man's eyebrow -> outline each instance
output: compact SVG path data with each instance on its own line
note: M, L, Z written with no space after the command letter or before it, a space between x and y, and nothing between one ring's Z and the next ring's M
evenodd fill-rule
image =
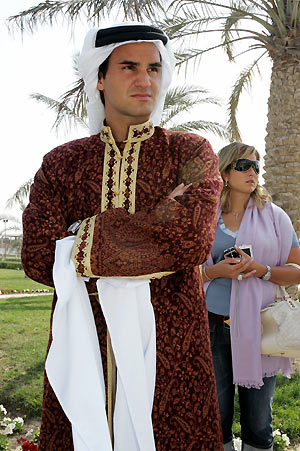
M138 66L140 63L133 61L128 60L124 60L120 62L117 64L124 65L129 65ZM155 62L153 63L149 63L149 66L152 67L160 67L163 65L159 62Z
M124 60L120 62L117 64L121 64L134 65L138 65L138 63L133 61L128 60Z
M156 62L154 63L150 63L149 66L154 67L162 67L162 64L160 62Z

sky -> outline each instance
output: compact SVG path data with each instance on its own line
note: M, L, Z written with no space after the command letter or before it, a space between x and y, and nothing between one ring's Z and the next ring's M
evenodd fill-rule
M84 19L76 28L72 38L67 23L61 23L52 27L44 25L32 34L21 35L17 30L13 34L8 30L5 20L10 16L38 4L38 0L14 0L10 2L1 2L0 11L0 44L2 59L0 75L1 91L1 108L0 112L1 138L0 165L1 169L0 182L0 230L3 229L1 219L11 214L18 214L17 210L5 210L6 201L25 182L35 174L41 164L44 155L59 144L88 135L87 129L78 129L68 133L60 132L58 136L51 128L56 116L44 106L29 98L31 93L36 92L56 99L68 89L74 80L72 65L72 57L76 51L80 51L86 31L91 27ZM208 105L195 110L185 120L204 119L226 123L226 103L232 86L238 74L247 63L247 55L241 57L238 64L232 64L227 61L223 52L219 51L205 55L195 71L190 65L186 78L183 73L175 76L173 83L187 83L209 89L211 95L217 96L223 103L223 107ZM238 112L238 118L243 141L248 144L253 145L264 155L264 142L267 117L267 101L269 93L271 62L266 58L261 67L261 77L256 77L252 91L243 95ZM228 143L212 135L206 135L216 152Z

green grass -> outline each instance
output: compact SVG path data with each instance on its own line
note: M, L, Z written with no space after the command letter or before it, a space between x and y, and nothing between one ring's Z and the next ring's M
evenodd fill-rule
M274 423L275 429L279 429L285 433L295 441L300 442L300 373L296 372L292 376L290 380L281 376L278 377L275 391L273 409Z
M52 296L46 296L26 297L6 299L0 299L0 404L4 405L11 414L30 417L40 416L41 411L44 365L44 361L49 331L49 322Z
M28 278L25 278L25 274L23 270L4 269L0 269L0 289L5 290L10 290L14 289L18 290L33 289L39 289L50 288L42 284L36 282Z
M296 372L291 376L291 380L279 374L276 381L276 386L273 404L273 429L280 429L281 432L287 434L292 442L297 444L300 440L300 373ZM235 406L235 412L233 432L236 437L241 435L239 420L240 411L236 395Z
M51 295L47 296L25 297L6 299L0 299L0 403L6 407L11 415L17 415L31 417L36 417L41 415L44 362L49 330L49 321L51 309ZM278 375L273 405L274 429L279 429L288 435L293 443L300 442L300 372L295 372L290 380ZM0 282L5 281L12 284L8 289L24 289L24 282L31 284L28 288L33 288L35 283L28 279L23 279L24 275L21 271L0 270ZM237 402L236 407L234 427L234 434L240 437L239 410Z

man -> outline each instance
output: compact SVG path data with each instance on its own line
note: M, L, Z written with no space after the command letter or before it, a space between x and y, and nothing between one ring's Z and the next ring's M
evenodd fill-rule
M24 236L22 258L25 271L33 279L53 286L52 272L56 241L65 243L68 228L78 220L82 221L73 246L72 257L78 276L91 278L86 284L100 345L108 402L109 423L115 405L115 425L110 424L112 443L115 437L115 451L151 450L164 451L215 451L223 449L209 341L206 309L198 266L207 259L214 239L221 182L214 153L206 140L194 134L169 131L152 125L159 123L165 95L174 67L167 37L161 30L145 25L124 25L91 32L87 35L79 63L89 101L88 111L92 136L62 145L46 155L32 187L30 202L24 213ZM114 333L107 312L119 295L120 301L116 313L123 307L122 296L130 309L132 296L137 296L137 308L145 305L149 319L149 306L145 300L149 279L156 326L156 347L150 327L149 338L143 352L156 348L156 376L151 431L145 445L141 445L143 434L137 435L144 425L134 411L145 393L138 391L129 399L131 377L139 383L155 364L155 356L146 356L143 371L135 368L130 347L125 359L129 361L129 381L124 381L119 350L132 331L130 325L116 345L112 336L112 354L109 334ZM63 395L70 388L64 377L57 390L55 371L46 365L42 423L39 450L74 450L111 449L111 443L105 445L100 433L98 445L78 445L84 434L69 411L70 404L76 405L76 397ZM78 391L78 399L91 390L91 385L83 382ZM115 353L117 368L117 390L111 384ZM60 356L57 372L66 360L71 369L71 356ZM55 336L68 326L68 316L65 322L55 328ZM111 279L122 284L111 288L104 284ZM59 300L54 296L53 309L57 306L54 317L58 316ZM141 336L147 327L142 318L140 322ZM53 272L64 279L64 271L60 268ZM48 359L55 361L55 354L50 349ZM124 386L123 408L119 389ZM148 406L152 407L150 382ZM123 322L121 316L117 329L116 336ZM127 322L127 306L122 314ZM89 414L88 408L81 413L82 417ZM75 339L82 332L79 324ZM139 302L141 280L143 291ZM63 338L56 353L64 343ZM151 442L151 432L156 442ZM105 105L100 100L98 90Z

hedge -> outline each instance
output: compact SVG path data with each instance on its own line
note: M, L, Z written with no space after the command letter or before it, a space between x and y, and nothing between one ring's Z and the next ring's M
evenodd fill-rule
M14 261L8 262L9 261L1 262L0 260L0 269L9 269L22 270L22 263L20 262L12 262Z

